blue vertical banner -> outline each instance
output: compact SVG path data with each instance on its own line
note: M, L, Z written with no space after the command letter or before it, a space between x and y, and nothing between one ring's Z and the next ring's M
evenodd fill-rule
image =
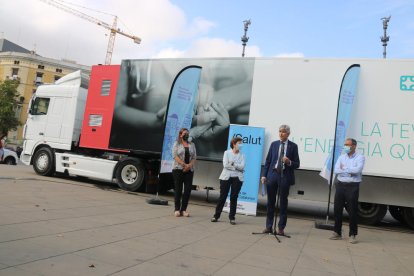
M261 165L263 152L265 129L261 127L255 127L243 125L230 125L228 143L228 149L230 149L230 142L233 137L241 137L244 145L242 152L245 156L245 162L244 181L238 198L237 213L249 215L256 215L260 177ZM229 213L229 195L223 210Z
M349 67L345 73L342 82L339 94L337 111L337 115L335 129L335 133L333 149L330 153L319 175L327 180L330 186L334 177L333 174L333 168L337 160L341 153L343 145L345 140L351 117L354 100L356 96L358 79L359 79L360 68L360 64L354 64Z
M162 152L160 173L172 172L173 161L172 150L173 145L177 138L180 128L191 128L192 117L194 113L195 103L197 98L199 81L201 72L201 66L192 66L187 66L178 73L172 85L166 113L166 118Z

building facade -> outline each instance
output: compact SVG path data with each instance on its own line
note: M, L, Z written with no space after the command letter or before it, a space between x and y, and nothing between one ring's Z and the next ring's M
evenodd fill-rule
M90 72L90 66L80 65L70 61L64 60L58 60L44 57L37 55L34 51L29 51L5 39L0 39L0 80L13 79L18 79L20 83L18 87L18 91L20 95L19 102L16 112L16 117L18 117L21 124L16 131L9 132L7 139L8 144L15 147L21 145L23 141L23 126L26 121L28 108L31 97L35 92L38 86L42 84L53 83L61 77L69 73L80 70L86 73Z

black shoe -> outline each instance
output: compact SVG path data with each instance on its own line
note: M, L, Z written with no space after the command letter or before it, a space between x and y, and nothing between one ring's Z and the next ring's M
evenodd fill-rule
M217 218L213 217L211 218L211 222L217 222L219 220Z
M268 228L266 228L261 232L264 234L269 234L273 233L272 229Z
M232 225L236 225L236 223L234 219L232 220L230 220L230 224Z

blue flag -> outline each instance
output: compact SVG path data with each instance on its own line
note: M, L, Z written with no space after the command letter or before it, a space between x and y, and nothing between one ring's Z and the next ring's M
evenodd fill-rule
M359 77L360 69L360 64L354 64L349 67L346 72L343 78L339 94L335 131L334 144L333 149L330 153L319 175L328 180L328 184L332 184L331 183L334 177L333 172L333 168L337 160L341 153L342 149L346 136L352 112L353 103L356 96L357 85Z
M190 129L194 110L194 105L197 98L199 79L200 81L201 67L197 66L188 66L179 72L174 81L171 90L167 108L162 153L160 173L172 172L172 168L174 160L172 154L172 147L178 136L179 130L182 128L186 128Z

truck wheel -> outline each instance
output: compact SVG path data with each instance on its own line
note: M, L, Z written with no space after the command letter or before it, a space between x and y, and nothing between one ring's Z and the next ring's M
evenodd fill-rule
M16 160L12 157L8 157L4 160L4 164L11 165L16 165Z
M395 206L389 205L389 207L388 209L392 217L398 221L403 224L406 224L403 215L403 207L397 206Z
M406 207L402 207L402 213L404 220L409 227L413 229L414 229L414 208Z
M39 149L35 154L33 158L33 167L36 173L40 175L46 176L50 176L54 174L55 172L54 155L51 150L51 149L50 149L46 147Z
M145 170L143 164L136 160L128 159L121 162L118 166L116 173L117 184L121 189L129 191L137 191L143 186L145 174Z
M358 217L358 221L363 224L372 225L379 223L384 217L387 211L387 205L378 204L370 203L359 202L358 205L358 211L357 213Z

